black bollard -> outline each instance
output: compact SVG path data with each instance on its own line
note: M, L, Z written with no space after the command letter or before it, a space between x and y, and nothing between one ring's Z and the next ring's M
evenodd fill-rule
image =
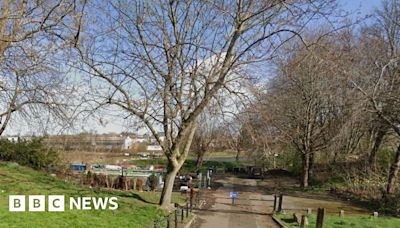
M170 215L169 213L166 217L167 221L167 228L170 228Z
M317 228L323 228L324 221L325 209L323 208L318 208L317 218L316 225Z
M183 222L184 218L184 210L185 209L181 208L181 222Z
M175 228L178 228L178 210L177 207L174 211L174 216L175 224Z

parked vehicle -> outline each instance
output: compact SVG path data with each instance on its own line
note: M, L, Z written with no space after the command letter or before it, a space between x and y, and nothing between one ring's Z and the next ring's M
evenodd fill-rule
M105 169L107 170L114 171L118 171L122 170L122 167L117 165L105 165Z
M77 172L80 173L85 172L87 167L86 168L86 164L80 163L72 163L74 164L70 164L70 168L73 172Z

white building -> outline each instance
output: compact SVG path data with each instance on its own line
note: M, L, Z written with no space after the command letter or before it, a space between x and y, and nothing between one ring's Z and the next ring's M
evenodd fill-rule
M14 136L9 136L11 137L7 137L7 140L11 142L18 142L19 138L20 137Z
M147 152L148 151L152 151L157 152L155 151L159 152L157 151L162 151L162 147L158 145L150 145L146 147Z
M128 150L126 149L130 149L133 143L133 140L128 136L127 136L124 141L123 145L123 149Z
M148 141L143 137L137 137L133 139L133 143L145 143Z

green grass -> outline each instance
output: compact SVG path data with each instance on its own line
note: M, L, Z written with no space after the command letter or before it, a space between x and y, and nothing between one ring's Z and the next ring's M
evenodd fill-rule
M358 216L354 215L355 216L346 216L342 218L338 216L330 215L326 215L325 218L324 227L329 228L340 228L344 227L365 228L395 228L400 227L400 219L393 217L383 217L375 218L371 216L361 216L363 215ZM297 223L293 219L292 214L277 214L276 217L280 219L287 227L299 227ZM316 217L317 216L313 215L308 216L309 224L305 227L316 227Z
M204 157L205 158L227 158L236 157L237 152L231 151L222 151L220 152L216 152L206 153ZM191 159L196 159L196 155L194 154L189 154L188 158L189 157Z
M154 220L166 213L158 207L159 193L151 192L145 192L141 193L133 192L126 192L115 190L92 189L58 179L26 167L20 166L15 163L10 163L0 162L0 227L152 227ZM8 195L25 195L65 195L66 199L66 212L8 212ZM109 210L70 210L67 199L71 196L75 197L84 196L97 197L116 196L118 199L119 208L113 211ZM184 200L178 195L173 195L173 201L179 203Z

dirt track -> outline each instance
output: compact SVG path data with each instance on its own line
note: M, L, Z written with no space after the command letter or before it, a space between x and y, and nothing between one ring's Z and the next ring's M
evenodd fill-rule
M244 179L231 176L216 180L216 184L221 186L214 190L208 191L206 198L207 204L205 208L196 210L197 219L192 226L192 228L202 227L207 228L211 228L216 227L220 228L229 227L248 227L280 227L272 220L271 213L272 215L273 198L272 196L263 194L262 191L257 191L257 181L253 179ZM239 193L238 199L236 200L234 205L232 205L232 200L229 198L231 190Z
M336 214L341 210L345 210L347 214L370 214L371 212L351 204L350 202L341 200L331 195L327 192L307 192L299 191L298 181L294 177L274 175L265 178L265 180L242 178L231 176L220 176L215 179L213 190L209 190L203 197L207 203L205 207L194 211L197 216L197 218L191 228L203 228L244 227L248 228L259 227L280 227L272 220L273 200L273 194L279 192L284 192L283 208L288 214L294 212L303 214L310 207L314 213L320 207L325 208L327 213L332 214ZM239 197L233 206L229 197L232 191L239 192Z

